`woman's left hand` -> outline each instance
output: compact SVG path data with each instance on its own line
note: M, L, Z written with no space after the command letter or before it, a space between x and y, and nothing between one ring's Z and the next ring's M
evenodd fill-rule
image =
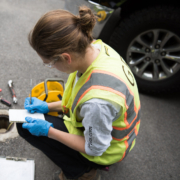
M27 129L32 135L39 136L48 136L48 132L50 127L54 127L52 123L49 123L49 122L45 120L37 119L29 117L26 117L25 120L29 123L23 123L22 127L25 129Z

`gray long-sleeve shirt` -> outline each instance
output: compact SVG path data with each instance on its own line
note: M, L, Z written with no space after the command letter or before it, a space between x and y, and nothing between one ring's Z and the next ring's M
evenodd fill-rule
M104 100L100 99L92 99L90 100L85 102L82 106L80 111L80 115L84 118L83 119L82 123L85 129L84 133L85 139L85 151L88 155L95 156L101 156L106 150L110 145L110 143L112 139L111 133L112 129L112 123L119 115L120 117L120 106L111 102L108 102Z

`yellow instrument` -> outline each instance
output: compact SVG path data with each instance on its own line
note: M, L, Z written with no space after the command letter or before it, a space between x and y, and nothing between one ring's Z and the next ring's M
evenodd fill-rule
M33 88L32 89L32 93L31 91L32 97L35 97L43 101L46 101L47 103L54 102L62 100L62 98L64 90L64 81L62 79L56 78L49 78L45 80L45 81L38 84ZM48 115L57 116L58 116L58 113L56 112L49 112ZM60 81L63 85L63 86L59 83Z
M98 19L96 19L100 22L106 19L107 16L106 11L102 10L102 11L97 12Z

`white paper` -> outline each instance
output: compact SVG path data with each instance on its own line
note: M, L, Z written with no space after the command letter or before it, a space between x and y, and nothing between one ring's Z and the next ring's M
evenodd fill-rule
M35 165L34 160L27 160L26 162L22 161L7 160L4 158L0 158L0 179L3 180L34 180L35 170Z
M25 119L25 117L30 117L40 119L45 120L44 115L45 114L37 113L32 114L30 113L25 109L9 109L9 121L12 122L26 122Z

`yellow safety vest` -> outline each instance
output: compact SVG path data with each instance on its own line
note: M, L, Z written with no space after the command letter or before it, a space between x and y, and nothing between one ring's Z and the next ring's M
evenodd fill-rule
M113 128L112 133L112 138L111 144L104 153L100 156L90 156L86 154L82 153L81 154L88 159L98 164L105 165L110 165L120 161L127 155L130 150L134 147L137 134L138 134L140 123L140 103L138 91L136 82L133 75L131 71L123 59L119 55L116 51L114 51L111 47L104 43L100 40L95 40L94 44L101 44L101 50L98 56L88 68L84 74L80 77L74 88L73 87L75 80L77 72L71 73L69 77L66 84L66 88L63 96L62 103L62 108L65 115L64 117L65 123L69 133L84 136L83 131L82 118L80 115L80 108L83 103L93 98L98 98L113 102L119 104L121 107L121 116L112 123Z

